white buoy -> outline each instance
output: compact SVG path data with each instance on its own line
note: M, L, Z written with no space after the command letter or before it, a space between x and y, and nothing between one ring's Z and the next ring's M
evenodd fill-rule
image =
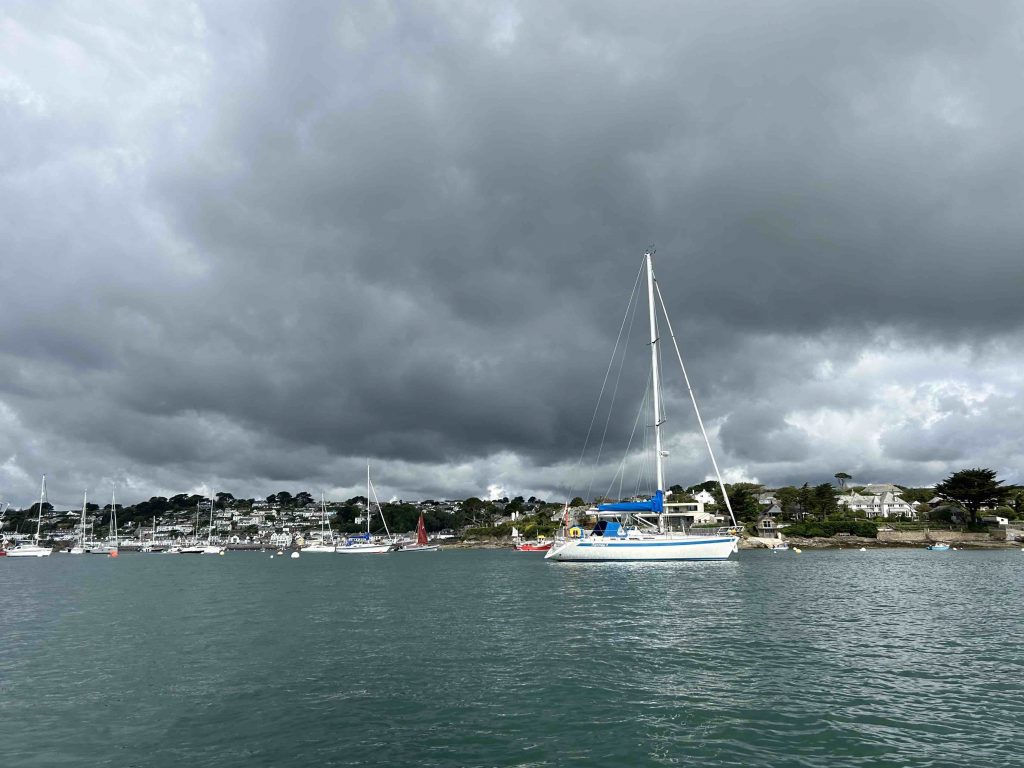
M796 547L793 548L794 553L798 554L802 552L802 551L800 548Z
M293 559L298 559L300 556L299 552L295 551L297 552L292 552L290 556L292 560Z
M861 552L865 552L867 551L865 547L862 547L858 550Z
M274 555L272 555L274 554L270 555L270 559L274 559Z

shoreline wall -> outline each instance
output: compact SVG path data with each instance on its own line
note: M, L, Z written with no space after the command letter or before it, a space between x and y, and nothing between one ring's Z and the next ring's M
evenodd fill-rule
M931 542L952 543L971 543L990 542L995 539L987 532L966 532L939 529L933 530L927 529L912 531L879 531L877 537L878 542L890 542L927 543Z

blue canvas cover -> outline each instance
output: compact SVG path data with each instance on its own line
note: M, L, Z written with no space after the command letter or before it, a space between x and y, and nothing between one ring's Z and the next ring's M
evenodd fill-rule
M616 521L608 521L602 520L597 523L591 533L594 535L609 537L614 536L626 536L626 532L622 527L620 523Z
M664 510L664 496L663 492L659 490L651 499L641 502L622 502L598 505L598 512L610 511L633 512L643 512L662 513Z

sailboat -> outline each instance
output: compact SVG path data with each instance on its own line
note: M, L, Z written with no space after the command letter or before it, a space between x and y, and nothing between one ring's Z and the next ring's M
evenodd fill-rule
M203 554L204 550L204 546L199 541L199 519L201 502L197 501L193 534L192 539L186 539L185 544L176 550L175 554Z
M424 514L421 511L417 525L417 543L414 545L400 547L395 551L402 552L434 552L439 551L440 547L436 544L429 544L429 540L425 525Z
M0 556L6 556L6 538L3 534L2 530L4 524L3 519L9 506L9 503L0 504Z
M86 554L94 554L107 555L113 557L118 557L118 551L116 503L115 489L112 487L111 517L110 517L108 538L106 543L94 542L83 545Z
M145 542L143 527L141 521L139 524L139 536L140 542L139 551L142 553L151 553L157 551L156 536L157 536L156 525L156 514L153 517L153 525L151 537L149 542Z
M48 557L52 552L52 547L44 547L39 544L41 537L41 517L46 494L46 477L44 473L42 480L37 519L37 530L32 543L22 542L18 544L14 547L6 550L6 557Z
M222 555L227 549L222 546L213 544L212 540L214 516L214 511L216 499L216 495L211 493L210 512L210 518L208 532L208 537L205 545L201 545L201 554L212 555Z
M87 511L87 488L83 495L83 504L81 516L79 542L69 550L70 554L86 554L85 545L86 517Z
M334 553L336 550L333 533L327 520L326 506L323 491L321 494L321 522L320 541L301 547L301 553Z
M650 332L651 368L651 400L653 408L654 454L657 485L653 495L645 500L601 504L588 513L597 518L597 524L589 531L568 524L568 504L563 534L544 557L556 561L629 561L724 560L737 550L738 542L736 523L686 371L654 274L652 252L648 251L644 257L647 286ZM664 419L661 405L660 346L656 306L656 297L661 309L681 367L686 385L734 526L714 535L695 535L687 532L684 512L666 500L661 429Z
M343 542L336 547L335 552L343 554L382 554L395 550L396 543L389 530L373 486L370 480L370 468L368 463L367 470L367 483L366 532L361 534L347 537ZM378 508L387 538L373 537L371 533L371 521L372 515L370 503L371 494Z

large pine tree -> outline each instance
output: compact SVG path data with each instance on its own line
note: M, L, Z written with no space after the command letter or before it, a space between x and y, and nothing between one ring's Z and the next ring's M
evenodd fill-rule
M973 468L956 472L935 486L935 491L938 496L960 504L968 513L972 524L977 524L979 510L982 505L996 506L1004 500L1009 489L1002 487L1002 481L996 479L996 471L983 468Z

